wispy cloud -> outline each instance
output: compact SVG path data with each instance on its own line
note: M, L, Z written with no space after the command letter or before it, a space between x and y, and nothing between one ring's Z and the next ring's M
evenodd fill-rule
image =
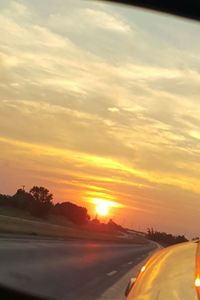
M87 8L88 9L85 9L86 18L89 18L90 22L97 26L98 27L107 30L111 30L125 33L130 31L130 27L127 23L123 22L120 18L115 17L112 15L104 11L100 10Z
M166 229L167 225L163 220L170 211L174 216L172 222L176 228L176 219L185 220L186 215L177 212L179 203L188 209L191 218L196 215L195 206L200 192L199 183L200 145L199 147L200 105L198 100L200 89L200 59L198 55L200 46L196 39L198 29L196 25L170 18L156 16L128 8L83 1L69 1L58 6L55 1L49 1L49 7L44 2L26 1L2 1L0 16L0 34L1 38L0 53L0 134L2 170L0 185L3 193L14 189L24 178L30 186L36 180L52 185L60 197L66 197L65 188L69 190L70 197L79 202L88 193L112 197L125 204L124 213L130 221L134 210L136 220L154 224L155 214L160 216L159 221ZM179 39L180 33L184 34L187 43L182 44ZM132 205L133 209L130 214L127 208ZM17 170L21 174L17 178Z

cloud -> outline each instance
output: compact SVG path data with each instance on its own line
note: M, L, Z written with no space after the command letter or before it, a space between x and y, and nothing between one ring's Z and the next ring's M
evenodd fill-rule
M20 16L24 16L28 14L28 10L27 6L26 6L23 4L16 1L11 1L10 5L10 9L18 15Z
M196 204L197 196L200 192L198 183L199 173L199 131L200 105L198 101L200 75L199 71L200 63L198 55L199 45L194 43L196 28L191 26L189 31L185 33L190 44L180 47L176 43L179 32L176 27L170 32L171 40L166 34L169 24L160 17L150 18L145 13L131 12L127 8L119 9L115 6L99 5L90 2L72 1L59 7L54 1L50 1L51 6L33 1L19 2L14 1L4 5L0 14L0 33L1 37L0 54L0 111L1 161L4 161L3 167L6 172L6 165L16 167L30 183L37 179L49 184L61 194L66 186L70 189L70 196L80 201L82 192L108 193L130 206L133 204L138 222L145 215L149 223L153 222L156 214L166 217L166 211L174 212L177 207L172 200L176 196L193 215L190 201ZM12 175L11 168L6 174L12 178L12 185L20 183Z
M116 107L110 107L109 106L108 111L113 112L119 112L119 109Z
M130 26L118 18L117 18L106 12L101 10L87 8L85 11L86 17L89 18L90 22L91 22L98 27L105 30L113 30L113 31L126 33L130 31Z

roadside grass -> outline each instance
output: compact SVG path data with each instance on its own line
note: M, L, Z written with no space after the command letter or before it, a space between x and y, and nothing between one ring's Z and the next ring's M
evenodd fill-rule
M4 208L0 207L0 233L17 234L19 235L22 234L28 235L52 237L68 239L79 239L97 241L116 242L123 243L146 244L149 242L142 237L125 238L120 236L118 233L105 233L88 230L87 227L76 226L69 222L67 222L63 225L59 224L54 224L58 221L51 218L49 220L42 220L32 217L25 212L16 209Z

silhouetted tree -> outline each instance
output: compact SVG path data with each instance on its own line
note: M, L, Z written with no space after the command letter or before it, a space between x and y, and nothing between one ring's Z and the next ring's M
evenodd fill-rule
M41 203L51 205L52 203L53 196L49 191L49 190L43 187L34 186L30 191L30 194L33 196L34 200L35 200Z
M148 227L146 236L147 238L157 242L164 246L172 245L173 244L180 243L188 241L186 237L183 235L174 236L174 235L163 232L161 232L157 231L152 228L149 228Z
M87 212L87 209L69 202L57 203L55 206L52 201L53 200L53 196L47 188L43 187L33 186L28 193L23 189L18 189L13 196L5 195L0 194L0 206L9 206L28 211L31 215L42 218L45 218L51 213L63 216L68 220L76 224L81 225L86 224L90 218Z
M197 235L197 237L194 237L190 240L194 241L198 241L200 239Z
M22 189L18 189L16 193L12 196L12 206L16 207L17 208L25 210L29 210L34 200L34 199L31 194Z
M68 202L65 202L61 203L57 203L54 207L53 212L58 215L61 215L65 217L70 221L76 224L81 225L86 224L90 218L87 212L87 209L83 207L75 205L75 204Z
M126 232L126 229L124 228L120 225L119 225L116 223L115 223L111 218L107 224L108 228L111 230L121 232Z
M0 206L12 206L12 196L8 195L0 194Z
M47 217L48 214L53 205L52 201L53 197L53 196L49 191L49 190L43 187L34 186L30 191L30 195L32 196L34 200L31 205L30 209L30 213L35 216L40 217L42 218Z
M91 220L92 225L97 226L101 225L101 224L100 220L96 217L95 218Z

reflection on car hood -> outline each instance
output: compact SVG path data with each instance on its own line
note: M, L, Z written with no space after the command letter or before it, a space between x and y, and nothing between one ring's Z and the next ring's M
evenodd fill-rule
M198 275L197 270L196 257L197 253L198 243L193 242L180 244L166 248L153 255L142 269L134 285L127 298L127 300L175 300L197 300L198 298L197 291L195 287L195 280Z

